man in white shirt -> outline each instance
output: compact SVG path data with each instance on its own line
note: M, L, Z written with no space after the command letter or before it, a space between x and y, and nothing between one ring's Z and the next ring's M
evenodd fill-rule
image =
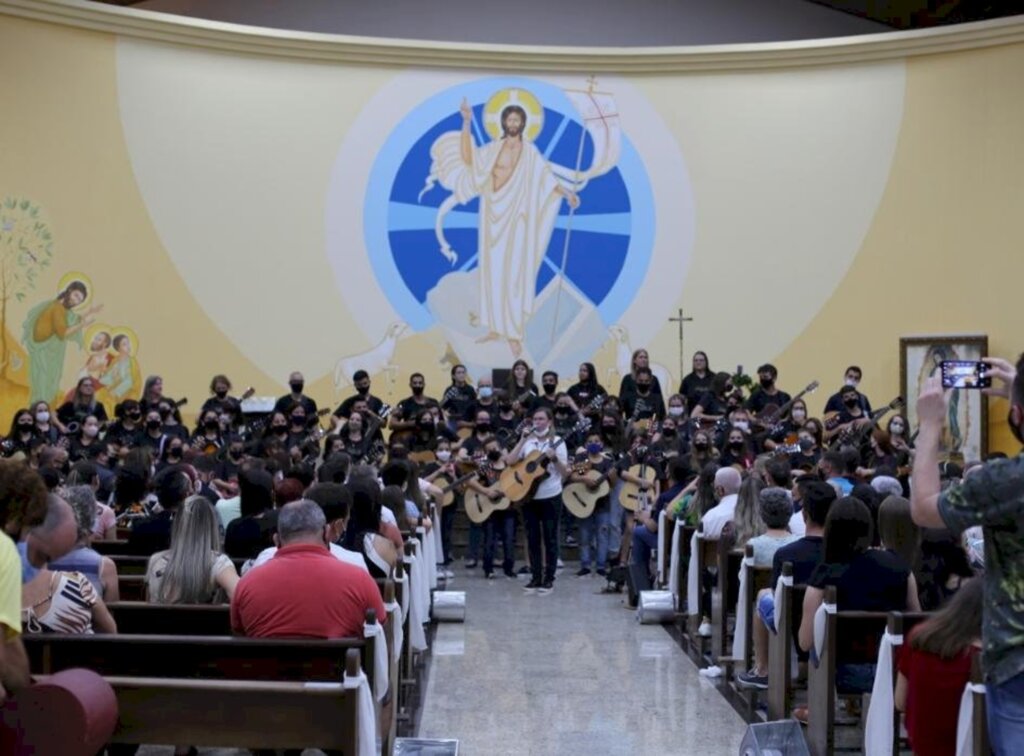
M558 524L562 503L562 480L570 474L566 447L563 439L554 435L552 426L553 418L551 410L546 407L538 407L532 414L533 430L525 431L519 442L506 458L507 464L515 464L534 452L541 453L540 461L547 468L547 476L542 479L533 495L525 500L523 511L526 526L532 574L532 579L523 589L528 593L548 594L552 592L558 556Z
M723 467L716 472L714 483L714 490L718 504L705 513L701 520L703 524L704 540L718 540L726 524L733 520L739 490L742 482L740 473L734 467Z
M344 532L347 524L351 502L351 494L343 485L331 483L320 483L309 488L303 497L317 503L323 511L327 522L330 553L338 560L360 568L369 573L363 555L340 546L336 543ZM243 574L265 563L274 557L277 552L277 546L266 548L249 564L242 568ZM275 544L278 538L274 535Z

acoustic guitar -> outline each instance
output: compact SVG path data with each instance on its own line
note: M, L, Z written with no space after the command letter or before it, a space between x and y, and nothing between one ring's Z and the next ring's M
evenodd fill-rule
M639 458L640 462L631 466L628 472L636 477L649 482L653 485L657 477L657 472L652 463L658 461L663 456L659 454L648 455L648 447L642 446L630 453L635 458ZM639 484L626 481L623 486L620 493L620 505L629 512L635 512L647 506L649 501L650 489L644 491Z
M866 439L868 434L876 427L879 420L888 412L902 409L905 405L905 401L902 396L898 396L888 404L873 412L866 418L869 422L858 425L852 423L839 432L829 445L829 450L836 450L845 445L859 447ZM833 422L833 429L839 425Z
M446 508L455 504L455 491L467 482L479 474L478 469L474 470L459 477L453 480L447 475L439 475L435 480L435 484L441 480L446 484L440 487L441 493L441 498L438 502L442 508Z
M502 472L500 480L500 487L513 502L520 502L533 494L543 478L547 475L547 467L546 454L548 449L552 448L556 449L565 443L564 437L559 436L551 446L544 450L535 450L526 455L523 459L507 468ZM591 422L589 418L582 418L574 426L568 435L585 431L590 428Z
M773 404L767 404L753 420L753 425L766 430L770 436L783 430L782 420L787 416L794 404L808 394L817 390L821 384L815 379L801 391L787 402L780 406Z
M586 478L586 482L574 482L565 487L563 491L563 502L567 509L577 518L584 519L593 514L598 501L610 495L609 477L614 468L610 468L608 472L602 473L592 468L588 460L575 470L577 475L581 475Z

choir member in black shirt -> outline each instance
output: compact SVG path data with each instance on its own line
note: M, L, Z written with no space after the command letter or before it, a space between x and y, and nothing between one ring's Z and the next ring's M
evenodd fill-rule
M654 418L659 421L665 418L665 407L664 400L660 392L654 390L657 380L648 367L640 367L635 372L634 392L622 398L622 409L625 416L632 422Z
M710 420L717 420L726 416L728 412L728 397L732 392L731 375L725 372L716 373L712 380L711 387L699 400L693 408L691 415L695 418L706 418Z
M559 377L556 372L548 370L542 374L541 394L534 403L531 413L538 408L543 407L553 411L556 402Z
M280 397L275 404L274 410L286 413L290 412L291 408L296 405L301 405L307 415L314 415L318 410L317 403L311 398L303 394L304 386L304 378L302 373L298 371L293 371L289 377L289 386L292 392Z
M595 420L599 417L602 403L594 401L598 398L607 396L607 392L597 379L596 369L592 363L586 362L579 365L578 382L570 387L567 392L581 412Z
M791 400L791 395L777 388L776 383L778 372L774 365L764 364L758 368L759 385L752 393L746 404L747 408L759 416L770 404L780 408Z
M621 379L618 395L624 406L636 392L637 372L640 368L649 369L649 355L646 349L641 348L634 351L631 358L631 372ZM652 375L650 394L663 395L663 390L657 377Z
M686 398L688 406L694 407L706 392L710 390L714 374L710 369L709 360L706 353L702 351L696 351L692 359L692 371L683 378L678 391Z
M95 381L90 377L86 376L79 380L70 400L61 405L57 412L57 418L62 425L67 426L75 422L79 427L86 417L91 415L95 417L102 423L108 420L106 409L103 404L95 400Z
M105 439L114 443L120 447L131 447L136 444L137 436L141 433L142 411L138 401L129 398L120 403L115 409L115 414L118 418L108 429Z
M211 380L209 389L212 396L207 399L202 406L201 411L213 410L219 413L223 412L229 409L238 409L239 400L229 395L232 388L232 384L226 375L219 374L214 376Z
M844 388L851 387L856 390L862 378L862 370L857 366L854 365L847 368L844 375ZM842 389L828 398L824 411L824 414L843 411L844 405L842 394ZM870 402L866 396L857 391L860 406L863 411L870 414L872 410Z
M535 405L539 392L537 387L533 380L532 370L525 360L517 359L513 364L510 372L509 379L505 387L506 394L511 400L517 413L530 413Z
M467 379L467 371L464 365L458 364L451 368L452 383L446 391L441 403L441 407L447 415L449 428L455 432L460 428L473 428L473 409L477 398L475 389L470 385Z
M360 400L364 400L369 410L375 415L379 415L384 405L384 401L370 393L371 381L368 373L364 370L358 370L352 375L353 384L357 393L345 399L333 413L335 418L348 418L354 408L355 403Z
M419 372L411 374L409 381L411 395L397 404L389 419L389 427L392 431L392 440L403 440L417 430L417 424L423 410L439 405L437 400L425 395L425 377Z

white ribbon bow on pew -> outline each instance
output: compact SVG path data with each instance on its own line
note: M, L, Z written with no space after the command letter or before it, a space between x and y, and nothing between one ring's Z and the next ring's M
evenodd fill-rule
M864 744L866 756L890 756L893 752L893 743L895 710L894 695L894 659L893 648L903 645L903 635L891 635L886 629L881 637L874 681L865 725Z
M364 638L374 638L374 675L374 694L377 701L382 701L387 694L389 684L387 646L385 634L380 621L372 624L364 623Z
M958 717L956 741L956 756L973 756L973 731L974 693L986 693L986 687L982 684L968 682L962 694Z
M749 621L750 603L745 601L747 580L747 567L754 568L754 558L744 556L739 569L739 594L735 614L736 618L732 646L732 659L737 660L743 659L749 630Z
M425 581L427 591L437 588L437 571L433 546L433 538L428 536L425 528L421 526L416 529L417 536L420 545L418 555L425 574Z
M822 603L815 613L813 631L814 629L814 647L817 660L821 659L824 641L826 620L826 614L836 614L837 609L835 604Z
M677 518L673 531L671 544L671 552L669 570L669 588L673 597L673 605L674 609L679 610L679 602L678 587L681 551L681 544L683 528L683 521Z
M658 523L658 535L657 542L658 546L657 573L658 587L663 586L665 581L665 557L668 541L667 529L668 517L666 509L662 509L659 514Z
M690 556L688 568L687 587L687 606L688 614L692 616L700 614L700 579L697 555L700 547L701 535L699 531L695 531L691 537Z
M346 690L355 690L358 697L358 756L374 756L382 751L377 741L377 727L374 704L367 677L361 669L356 677L350 677L346 674L343 679L343 684Z
M793 576L780 575L776 585L773 600L774 598L773 626L772 630L778 631L779 622L778 617L779 608L781 605L781 596L784 586L792 587L794 585Z
M404 641L404 630L403 626L404 618L404 614L402 609L396 601L393 601L385 604L385 608L388 614L388 621L391 625L393 638L392 662L397 664L401 657L401 651Z

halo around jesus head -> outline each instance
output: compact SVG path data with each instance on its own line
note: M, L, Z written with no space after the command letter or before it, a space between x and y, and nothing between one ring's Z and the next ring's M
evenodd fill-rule
M526 112L527 122L523 137L528 140L533 141L541 131L543 124L543 108L537 98L527 90L519 88L508 88L500 90L489 99L484 108L484 121L485 129L492 139L496 140L502 138L501 116L507 107L514 105L519 106Z

